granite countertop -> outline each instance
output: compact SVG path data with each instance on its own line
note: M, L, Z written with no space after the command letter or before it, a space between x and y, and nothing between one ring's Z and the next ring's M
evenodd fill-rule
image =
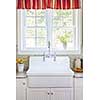
M70 74L66 73L35 73L33 74L33 73L29 75L33 75L38 76L36 75L40 76L43 75L44 77L44 75L48 76L55 75L60 76L58 75L63 76L68 76ZM26 78L27 77L27 73L26 72L20 73L17 72L16 74L16 78ZM83 78L83 73L76 73L76 72L73 74L75 78Z

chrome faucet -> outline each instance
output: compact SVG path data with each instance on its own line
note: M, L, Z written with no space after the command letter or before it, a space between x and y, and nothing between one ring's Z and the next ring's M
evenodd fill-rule
M56 61L56 52L53 53L55 54L51 54L49 51L49 54L46 54L44 51L43 56L43 60L44 62L46 58L49 58L53 57L54 58L53 61Z
M48 57L50 57L50 41L48 41Z
M54 57L54 60L52 61L56 61L56 52L53 53L55 54L51 54L50 47L50 41L48 41L48 53L47 55L44 51L43 56L43 60L44 62L46 58Z

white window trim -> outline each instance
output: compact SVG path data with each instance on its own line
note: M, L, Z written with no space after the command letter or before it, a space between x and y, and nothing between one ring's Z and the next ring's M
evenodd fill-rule
M23 18L23 14L21 13L23 13L21 9L17 11L18 15L18 19L17 17L18 23L19 23L17 27L18 31L18 54L20 55L24 55L22 54L27 55L42 55L45 51L45 49L41 49L41 52L40 49L33 50L27 51L28 50L23 51L22 49L23 49L21 45L23 42L24 44L23 39L23 35L22 37L23 33L22 35L23 31L23 29L22 31L23 27L21 23L23 23L24 19ZM78 39L79 43L78 41L79 45L79 49L75 51L76 50L70 51L72 50L68 51L56 51L56 54L59 55L80 55L82 52L82 9L79 10L75 13L78 13L79 16L78 17L75 23L76 23L76 24L79 28L78 27L79 31L78 29L79 41ZM47 39L50 40L52 39ZM50 35L49 37L51 37Z

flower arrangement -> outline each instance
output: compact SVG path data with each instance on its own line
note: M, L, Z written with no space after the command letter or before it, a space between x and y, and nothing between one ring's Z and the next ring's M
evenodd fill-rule
M24 64L24 62L25 62L23 58L16 58L16 63L19 64Z
M16 58L16 63L18 68L18 72L24 72L24 68L25 62L24 58Z
M71 34L66 32L67 33L62 34L64 35L59 35L58 38L63 44L68 44L66 43L70 42L70 40Z
M70 32L66 32L63 34L58 36L58 38L63 45L65 49L67 45L67 43L71 41L71 33Z

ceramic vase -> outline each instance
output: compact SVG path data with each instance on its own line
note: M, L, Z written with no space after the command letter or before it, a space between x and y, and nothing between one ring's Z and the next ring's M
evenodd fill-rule
M24 72L24 64L18 64L18 72Z

